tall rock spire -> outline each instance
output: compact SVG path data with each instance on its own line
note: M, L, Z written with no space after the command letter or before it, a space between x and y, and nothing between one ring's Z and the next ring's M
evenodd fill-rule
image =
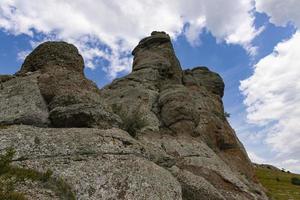
M175 54L171 41L170 36L164 32L159 32L155 31L151 33L151 36L142 39L132 52L134 58L132 70L135 71L145 68L150 68L158 70L160 75L164 79L169 79L179 83L181 82L182 72L180 64Z

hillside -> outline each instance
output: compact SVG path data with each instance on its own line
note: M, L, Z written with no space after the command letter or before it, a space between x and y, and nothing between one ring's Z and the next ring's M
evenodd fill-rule
M282 170L277 170L273 168L261 167L259 167L259 166L255 168L256 174L259 180L262 184L268 191L267 195L273 199L274 200L300 200L300 186L294 185L291 182L291 178L296 177L300 179L300 175L281 171Z

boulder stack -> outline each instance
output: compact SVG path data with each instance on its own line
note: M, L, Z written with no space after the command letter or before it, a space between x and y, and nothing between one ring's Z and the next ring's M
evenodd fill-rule
M6 113L14 113L11 109L19 110L21 114L20 119L15 119L14 123L42 126L59 127L91 127L106 128L117 127L121 123L120 118L109 111L109 108L104 106L97 87L93 82L85 78L83 70L84 66L83 59L74 45L63 42L45 42L37 47L32 53L28 55L23 64L20 71L16 73L17 77L4 83L4 88L9 88L17 94L16 98L20 97L20 101L15 106L4 104L0 108L4 114L0 114L4 119L0 119L0 123L7 123L11 124L11 120L7 119L11 115ZM4 97L7 102L15 103L10 94L9 97ZM26 102L22 102L28 97L32 106L27 106ZM22 91L16 91L22 86ZM27 118L32 118L33 123Z

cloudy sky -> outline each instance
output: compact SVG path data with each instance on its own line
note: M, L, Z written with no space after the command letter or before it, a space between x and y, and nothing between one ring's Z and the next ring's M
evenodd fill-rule
M225 110L231 114L230 121L247 150L250 157L254 162L268 163L300 173L300 114L300 0L294 0L147 0L143 1L135 0L31 0L0 0L0 74L12 74L17 71L28 53L41 42L49 40L63 40L75 44L79 49L85 60L85 74L101 87L108 83L114 78L125 75L131 71L132 58L130 52L140 39L148 35L154 30L163 30L171 35L176 53L184 69L202 65L206 66L222 75L226 85L224 100Z

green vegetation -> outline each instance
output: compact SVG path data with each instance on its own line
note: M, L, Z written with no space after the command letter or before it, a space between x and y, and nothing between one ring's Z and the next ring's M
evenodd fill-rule
M291 183L294 185L299 185L300 187L300 178L294 177L291 178Z
M113 104L112 107L113 112L118 115L119 115L122 120L123 123L121 128L129 133L132 137L136 137L138 131L142 129L143 127L147 126L147 122L146 121L142 116L142 114L138 112L134 112L133 114L129 114L122 111L121 107L116 105L117 104Z
M256 170L256 174L259 180L262 184L268 191L268 196L273 200L300 200L300 186L296 185L293 185L291 182L292 178L296 178L300 181L300 175L290 173L279 170L276 170L264 168L257 168Z
M52 177L52 171L48 170L44 173L31 169L22 168L15 166L11 165L13 157L15 152L12 148L8 148L5 154L0 156L0 200L28 200L23 193L16 191L17 186L20 184L25 184L25 182L29 180L35 182L37 181L41 183L41 186L52 190L63 199L70 200L76 199L74 194L72 192L71 187L67 184L61 179L56 178Z
M217 116L220 120L225 121L226 121L227 118L230 118L231 115L229 114L231 113L225 112L224 113L219 111L213 110L215 111L212 111L213 114Z
M144 120L140 114L136 113L133 114L129 116L127 115L119 116L122 118L123 124L123 129L129 133L132 137L136 137L137 132L147 125L146 121Z
M225 112L224 115L226 118L230 118L231 115L229 114L231 113Z
M19 183L24 183L26 179L29 179L33 181L37 181L39 180L44 182L48 180L51 175L51 174L50 170L45 173L41 173L34 170L15 167L16 166L11 166L11 164L14 154L15 153L13 149L9 148L6 153L5 155L1 155L0 158L0 199L15 200L21 200L26 199L24 195L22 193L18 192L15 191L16 185Z

